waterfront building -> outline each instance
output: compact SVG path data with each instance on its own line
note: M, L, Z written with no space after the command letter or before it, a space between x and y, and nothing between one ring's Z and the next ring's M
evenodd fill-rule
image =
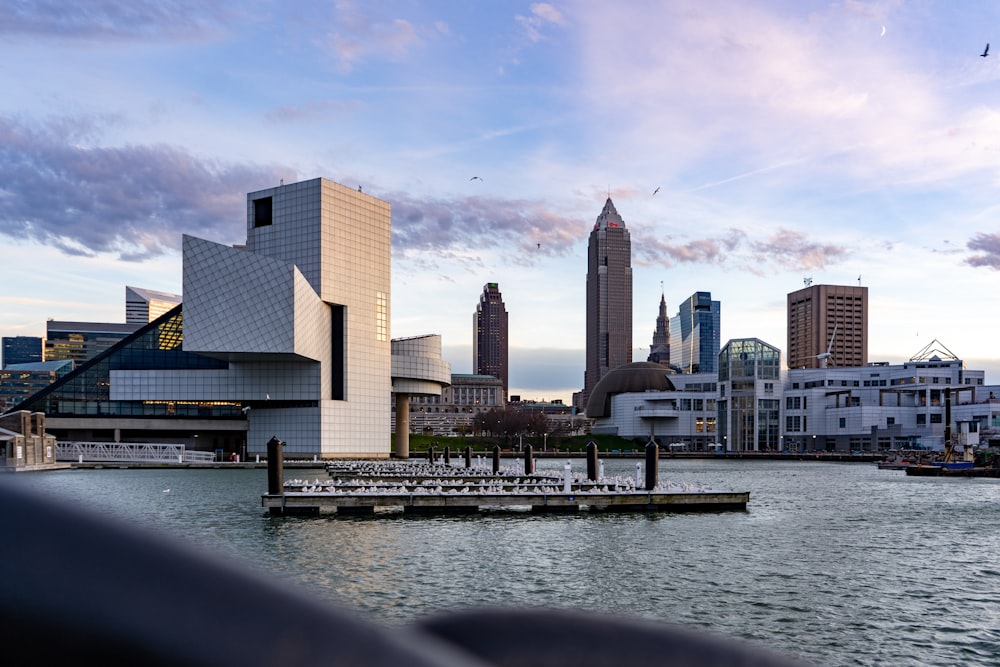
M48 320L46 324L46 333L44 359L49 361L60 360L71 360L79 365L96 357L135 332L141 325L137 323L115 323L81 322Z
M42 337L22 336L2 337L3 368L17 364L36 363L44 361L44 343Z
M395 433L394 456L404 459L409 457L409 435L413 429L411 423L411 402L428 397L439 398L444 387L448 387L451 381L450 365L441 359L441 336L434 334L391 340L392 364L392 427ZM417 430L422 433L423 425L417 424Z
M684 373L717 373L721 339L721 302L712 300L711 292L701 291L693 294L679 306L677 314L669 321L670 343L670 366Z
M665 300L665 296L661 293L661 301L659 307L659 311L647 361L660 364L668 367L670 363L670 337L669 318L667 314L667 305Z
M42 413L31 413L27 411L16 411L8 414L0 415L0 472L7 472L54 469L60 466L55 461L56 445L56 438L46 430L46 416ZM16 511L13 507L6 511Z
M719 373L693 375L673 374L668 369L632 364L643 373L617 374L609 385L601 384L586 413L595 419L592 432L615 434L644 443L654 436L657 442L683 443L691 450L709 449L717 443L728 451L881 452L898 449L943 449L950 415L951 443L957 446L1000 446L1000 387L985 385L985 371L965 369L965 363L936 340L902 364L875 363L860 367L781 370L780 350L757 339L729 340L720 353ZM623 377L643 378L643 382L623 382Z
M237 451L245 439L245 453L263 453L272 435L284 440L286 456L349 457L387 457L390 452L390 400L392 388L389 329L390 255L390 204L359 191L319 178L247 194L247 238L244 246L227 246L190 236L182 237L184 303L146 325L30 399L30 409L47 413L49 429L65 439L187 442L192 448Z
M21 364L12 364L0 371L0 413L13 409L27 398L47 387L73 370L75 364L70 360L58 360L54 361L29 363Z
M410 396L409 400L410 432L441 436L471 434L474 415L494 409L503 409L505 405L505 391L501 380L493 375L481 374L450 374L450 384L441 388L439 395ZM399 398L398 393L393 399L395 404Z
M583 391L575 396L576 405L581 408L587 405L590 393L604 375L611 370L632 361L632 279L630 234L609 196L590 233L588 248L588 269L586 285L586 365Z
M719 393L717 401L719 432L724 451L778 451L781 445L780 426L782 387L781 380L781 353L779 349L755 338L729 340L719 353L718 389Z
M842 367L860 367L868 364L868 287L859 286L821 285L808 285L802 289L787 294L787 364L790 369L820 368L825 366Z
M146 324L156 319L177 305L181 303L181 296L176 294L134 287L126 286L125 291L126 323L135 324Z
M594 421L590 432L597 434L609 434L634 440L638 443L654 441L664 448L674 445L692 451L712 451L717 441L717 378L715 373L682 375L655 362L634 362L611 371L598 384L591 396L586 416Z
M508 378L508 315L497 283L486 283L474 314L473 329L473 370L476 375L491 375L501 380L505 398L509 389Z
M792 369L787 372L784 395L784 441L787 449L814 451L883 451L891 449L943 449L949 406L953 433L977 433L983 441L1000 440L1000 403L997 388L985 385L985 371L965 369L964 363L937 341L933 342L900 366L880 363L848 368Z

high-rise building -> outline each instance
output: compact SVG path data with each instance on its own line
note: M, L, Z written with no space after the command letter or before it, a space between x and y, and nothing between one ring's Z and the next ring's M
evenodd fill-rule
M44 361L44 346L43 339L39 337L23 336L2 337L2 363L4 368L14 364L38 363Z
M677 315L670 319L670 358L671 366L683 373L713 373L718 371L718 359L721 343L721 302L712 300L710 292L695 292L679 306Z
M45 360L51 361L68 359L74 361L77 366L97 356L123 340L140 328L140 324L131 323L127 324L116 323L80 322L48 320L46 324Z
M586 407L591 392L601 378L609 371L632 361L632 279L630 234L609 196L595 223L589 238L588 267L586 290L586 365L583 391L578 397L578 407Z
M661 300L657 319L649 354L647 361L664 365L669 365L670 361L670 329L665 296L661 294Z
M509 390L508 379L508 316L497 283L491 283L485 285L474 315L473 362L475 374L492 376L501 380L505 399Z
M868 288L862 286L808 285L804 288L787 294L787 362L790 369L833 367L856 367L868 365Z
M126 323L145 324L153 321L170 310L181 302L181 295L134 287L126 286Z

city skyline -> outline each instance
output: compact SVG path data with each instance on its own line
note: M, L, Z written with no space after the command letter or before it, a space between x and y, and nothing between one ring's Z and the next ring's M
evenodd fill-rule
M632 359L645 359L662 293L672 312L687 295L706 290L726 308L720 341L756 337L785 351L787 295L806 283L869 287L868 360L900 363L937 339L993 383L1000 378L1000 356L990 334L1000 327L1000 314L986 301L1000 280L1000 230L995 220L1000 120L1000 56L979 57L1000 19L1000 5L851 1L705 2L458 2L298 2L293 8L268 0L202 5L182 0L166 11L150 0L136 0L125 14L108 5L21 4L4 18L0 106L0 231L7 245L8 279L0 293L0 336L45 336L45 320L125 322L120 293L128 285L181 294L180 240L185 233L226 245L245 243L245 193L321 176L360 189L393 205L391 337L441 334L443 355L456 373L472 373L467 304L481 284L499 282L511 313L509 393L533 399L569 399L582 385L585 357L587 239L596 212L609 196L630 227L633 271Z

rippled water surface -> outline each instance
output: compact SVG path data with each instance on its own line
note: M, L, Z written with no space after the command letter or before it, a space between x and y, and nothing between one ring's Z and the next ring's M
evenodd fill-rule
M487 605L563 607L659 619L741 638L818 664L833 665L1000 665L1000 480L907 477L902 471L880 471L872 464L835 464L787 461L664 461L660 465L660 481L691 482L751 493L748 511L711 514L534 515L529 513L499 513L468 517L271 518L259 506L267 484L265 470L82 470L16 475L19 482L204 546L270 574L293 580L319 597L352 607L378 622L401 623L439 611ZM634 460L606 462L607 474L634 475ZM286 477L323 478L323 471L285 470ZM537 465L560 470L564 461L541 460Z

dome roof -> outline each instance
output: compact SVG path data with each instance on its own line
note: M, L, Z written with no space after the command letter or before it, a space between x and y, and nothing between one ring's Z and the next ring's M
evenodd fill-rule
M674 391L675 388L669 376L675 374L673 370L660 364L651 362L633 362L619 367L607 373L597 384L591 392L586 409L586 416L590 418L610 417L610 397L616 394L641 392L653 390L658 391Z

